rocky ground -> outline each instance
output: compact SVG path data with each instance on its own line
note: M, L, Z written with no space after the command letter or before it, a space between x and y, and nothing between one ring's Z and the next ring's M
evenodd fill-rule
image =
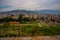
M10 37L0 38L0 40L60 40L60 36L42 36L38 37Z

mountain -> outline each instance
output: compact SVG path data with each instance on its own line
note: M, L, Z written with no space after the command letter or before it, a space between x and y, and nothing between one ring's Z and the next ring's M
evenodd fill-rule
M60 10L36 10L36 12L46 14L44 13L49 14L60 14Z
M13 11L1 12L0 13L1 14L26 14L24 13L30 14L34 13L45 14L60 14L60 10L33 10L35 11L27 10L11 10Z
M34 11L22 10L11 10L13 11L1 12L0 13L1 14L23 14L28 13L26 14L30 13L34 13Z

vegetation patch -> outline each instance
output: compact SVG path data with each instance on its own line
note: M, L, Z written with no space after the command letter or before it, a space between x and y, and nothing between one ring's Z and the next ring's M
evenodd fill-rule
M60 26L51 26L45 27L47 26L43 27L39 27L38 24L21 24L18 26L13 26L15 25L11 26L10 24L5 24L2 26L0 26L0 37L22 37L26 36L24 37L33 36L47 36L60 35Z

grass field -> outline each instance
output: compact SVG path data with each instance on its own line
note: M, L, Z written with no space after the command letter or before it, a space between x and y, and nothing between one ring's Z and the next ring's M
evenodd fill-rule
M51 36L56 35L60 35L60 26L47 25L45 22L44 24L42 23L37 24L39 23L31 23L29 24L8 24L0 25L0 37L15 37L26 36L24 37L28 36L26 37L31 36L48 36L46 35ZM41 25L42 25L42 27L38 26Z

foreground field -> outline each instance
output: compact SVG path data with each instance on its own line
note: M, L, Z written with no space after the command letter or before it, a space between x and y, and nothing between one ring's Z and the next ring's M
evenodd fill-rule
M44 23L45 24L39 23L32 23L30 24L13 24L15 25L10 24L6 24L2 25L4 26L0 25L0 37L25 37L38 36L47 36L60 35L60 26L56 26L48 25Z

